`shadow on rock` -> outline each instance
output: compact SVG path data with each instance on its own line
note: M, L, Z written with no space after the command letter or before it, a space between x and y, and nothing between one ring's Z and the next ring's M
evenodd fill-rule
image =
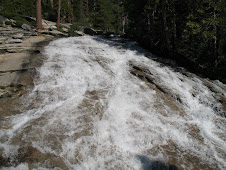
M164 162L160 161L156 160L158 161L151 161L147 156L139 155L135 157L140 161L142 165L142 169L145 170L178 170L178 168L174 165L170 165Z

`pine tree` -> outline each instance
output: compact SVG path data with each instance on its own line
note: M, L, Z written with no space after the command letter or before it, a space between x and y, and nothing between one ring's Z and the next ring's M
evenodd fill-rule
M59 28L60 22L60 18L61 4L61 0L59 0L58 3L58 12L57 25L56 23L57 27L58 28Z
M36 0L36 21L37 29L42 29L42 23L41 8L41 0Z

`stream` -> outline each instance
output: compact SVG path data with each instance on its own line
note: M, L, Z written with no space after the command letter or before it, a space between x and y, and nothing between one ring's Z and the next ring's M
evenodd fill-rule
M21 100L25 108L21 114L6 117L0 121L0 150L1 160L0 169L83 169L132 169L136 170L159 169L226 169L226 85L216 80L214 81L202 78L179 67L174 67L175 63L170 60L164 60L151 54L140 47L134 42L117 38L107 39L100 37L83 36L83 37L64 38L53 41L46 47L43 53L46 57L43 65L37 69L37 74L34 83L34 89Z

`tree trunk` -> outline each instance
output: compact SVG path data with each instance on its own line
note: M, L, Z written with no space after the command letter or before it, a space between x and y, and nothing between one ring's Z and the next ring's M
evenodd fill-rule
M71 0L67 0L70 11L69 10L68 21L69 23L73 23L74 21L73 8L71 4Z
M123 28L122 33L125 34L125 28L126 20L126 16L123 16L122 19L122 26Z
M166 8L165 7L164 0L162 2L162 13L163 25L164 33L164 37L165 41L164 39L165 42L164 42L166 45L167 50L170 51L171 47L170 42L168 29L167 25L166 12L165 14Z
M54 8L53 4L53 0L50 0L51 8L53 9Z
M59 3L58 6L58 15L57 24L57 28L59 28L60 22L60 16L61 4L61 0L59 0L58 3Z
M41 0L36 0L36 23L37 29L42 29L42 23L41 8Z
M64 11L63 17L61 17L61 23L63 23L64 25L66 18L67 14L65 8Z
M214 22L214 35L215 33L214 42L214 53L215 63L217 67L217 65L219 60L217 54L217 29L216 22ZM216 20L216 13L214 10L214 20Z
M174 12L173 21L173 49L175 50L177 46L176 47L177 35L176 20L176 15Z
M89 16L89 11L88 0L86 0L84 1L85 5L85 15L88 16Z

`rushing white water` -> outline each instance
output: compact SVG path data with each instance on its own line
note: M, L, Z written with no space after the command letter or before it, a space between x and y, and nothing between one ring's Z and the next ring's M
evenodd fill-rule
M99 37L84 36L75 38L65 38L51 42L45 49L44 53L47 59L38 71L38 75L35 81L35 89L22 101L29 109L21 114L5 118L1 122L3 127L0 132L0 150L4 159L8 159L12 166L36 168L37 169L57 167L63 169L148 169L152 167L168 168L170 164L182 169L198 169L202 168L211 169L226 169L226 121L220 100L224 100L226 96L226 86L218 81L212 82L184 71L183 74L175 71L170 67L158 63L155 58L131 42L122 43L103 39Z

